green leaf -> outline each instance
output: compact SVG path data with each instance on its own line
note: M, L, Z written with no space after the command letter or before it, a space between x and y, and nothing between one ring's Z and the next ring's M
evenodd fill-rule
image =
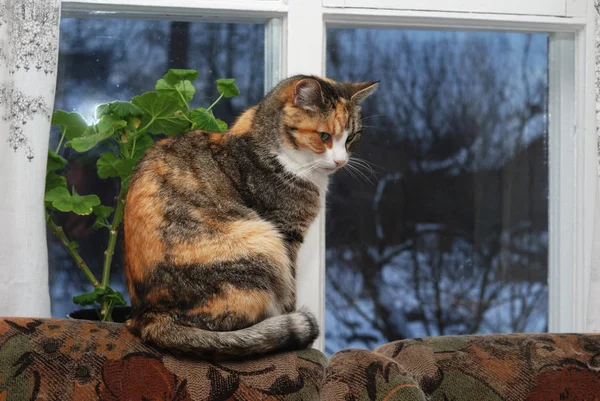
M71 196L67 188L55 188L55 189L45 194L45 196L44 200L47 201L52 202L55 200L60 199L66 196L66 197L70 197Z
M211 132L225 132L227 129L227 124L224 122L215 118L211 110L207 110L203 108L199 108L191 111L189 117L196 125L200 130Z
M65 147L71 147L75 150L80 153L85 152L95 147L98 143L111 137L114 133L114 129L112 128L96 133L92 127L88 127L82 137L73 139L65 144Z
M60 125L60 129L62 134L64 134L66 138L70 140L78 137L82 135L88 126L88 124L82 116L78 113L74 112L68 113L62 110L57 110L52 117L52 125Z
M97 162L98 176L103 179L111 177L118 177L125 178L130 175L138 160L120 158L112 152L106 152L101 155Z
M143 110L145 115L142 121L143 130L147 131L153 134L164 134L171 135L178 134L185 130L189 127L189 122L175 113L180 110L180 104L176 99L171 96L154 92L148 92L133 98L132 102Z
M79 215L88 215L92 213L94 206L100 205L100 199L95 195L88 195L82 196L75 194L71 195L66 187L57 187L46 193L44 201L51 202L53 207L63 212L73 212Z
M98 176L103 179L106 179L110 177L118 177L119 171L117 165L118 159L115 153L107 152L103 153L97 161Z
M112 302L113 306L125 306L126 302L121 292L113 290L111 287L107 287L106 292L103 298L108 300Z
M96 216L96 220L93 226L95 228L107 227L106 221L110 216L112 212L114 209L111 207L102 205L98 205L98 206L93 207L93 212Z
M76 304L82 306L86 306L93 305L96 303L101 303L102 296L106 293L105 288L96 287L92 292L84 293L73 297L72 301Z
M52 171L48 173L46 177L46 181L45 192L48 192L56 188L61 187L67 188L67 182L65 177L59 175Z
M67 165L68 161L50 149L48 152L47 168L47 172L53 172Z
M217 79L217 89L220 94L227 98L235 97L240 95L239 89L235 83L235 79Z
M127 122L127 127L131 130L137 130L139 127L141 123L141 119L139 117L133 116L129 116L126 118Z
M125 300L121 292L115 291L111 287L107 286L106 288L98 287L94 288L93 292L84 293L73 297L73 303L83 306L87 306L97 304L101 304L104 300L108 300L112 302L113 306L125 306L126 304Z
M218 125L220 130L217 132L225 132L228 130L228 126L226 122L222 120L218 119L216 119L216 121Z
M192 81L198 78L198 73L196 70L186 69L170 69L166 75L164 76L164 80L169 84L173 85L182 80L187 80Z
M130 177L138 161L139 160L131 159L121 159L119 164L118 165L119 177L123 179Z
M110 217L110 216L114 209L112 207L103 205L93 206L93 212L96 216L106 218Z
M131 158L134 160L139 161L142 157L146 150L150 148L154 144L154 140L148 134L144 134L140 136L135 141L135 152ZM131 154L131 150L134 143L134 140L131 138L129 138L127 143L123 144L124 147L126 147L128 153Z
M127 122L121 118L113 115L103 115L97 125L98 131L100 133L106 132L111 130L116 131L127 126Z
M74 303L81 306L87 306L95 304L97 301L97 295L94 291L89 293L84 293L73 297L72 299L73 303Z
M195 93L195 89L191 82L187 80L181 81L176 82L175 84L171 84L164 79L160 79L157 83L155 88L157 92L162 93L173 96L176 99L180 99L180 92L187 101L191 100Z
M119 118L125 118L131 116L139 116L143 114L142 110L138 107L134 105L130 102L122 101L113 101L113 102L102 104L97 107L95 113L96 118L99 118L105 115L111 114Z

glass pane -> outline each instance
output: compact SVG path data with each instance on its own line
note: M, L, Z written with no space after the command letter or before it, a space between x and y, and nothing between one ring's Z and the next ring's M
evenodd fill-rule
M220 102L214 109L215 115L229 123L249 105L256 104L264 95L264 24L197 23L170 21L65 18L61 22L59 73L55 103L55 109L78 111L90 122L96 105L114 100L129 100L134 96L154 89L155 83L171 68L189 68L199 70L200 77L194 83L197 90L193 106L197 107L209 105L219 96L214 81L219 78L235 78L241 92L240 97ZM72 295L90 289L85 276L80 272L55 236L48 232L52 316L62 317L76 308L71 301ZM94 218L64 214L60 221L68 236L79 243L80 252L97 277L101 277L102 259L107 243L107 230L93 230ZM91 152L81 155L74 152L66 152L69 160L68 184L75 186L79 194L98 194L103 204L112 205L117 194L117 181L98 179L94 158L90 157ZM112 275L113 288L124 290L121 241L118 241ZM58 131L53 129L50 142L51 148L56 148L59 139Z
M456 334L546 331L548 322L548 178L547 144L548 36L544 34L476 32L442 32L363 29L327 29L327 76L339 80L381 80L380 90L363 104L364 136L355 156L359 161L334 177L328 196L327 223L326 350L328 354L347 347L371 347L400 338Z

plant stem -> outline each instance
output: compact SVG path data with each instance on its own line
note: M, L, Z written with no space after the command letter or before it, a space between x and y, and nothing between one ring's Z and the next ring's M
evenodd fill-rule
M182 117L188 121L188 122L192 124L192 129L196 126L194 122L195 121L190 120L185 114L182 114Z
M104 254L104 262L102 278L102 287L107 288L109 281L112 261L119 227L122 221L126 192L126 187L121 181L121 188L117 200L117 204L112 223L109 228L109 240L107 248ZM113 303L109 300L103 300L101 303L101 309L100 314L102 321L112 321L112 317Z
M133 158L135 154L135 148L137 139L137 135L138 134L134 135L133 143L131 153L130 151L129 159L133 159Z
M48 225L57 236L74 260L79 268L80 268L94 287L100 286L100 283L91 271L78 253L75 247L72 243L66 236L62 227L57 225L52 219L50 214L46 212L46 221Z
M210 111L223 97L225 95L221 94L218 99L213 102L213 104L205 111Z
M191 108L188 102L183 95L179 89L175 88L177 92L180 96L188 110L189 111L191 111Z
M156 118L154 116L149 123L141 129L137 131L136 135L141 135L141 134L146 132L149 127L155 122Z
M65 128L64 132L63 132L58 145L55 152L57 155L62 145L64 139L66 135L67 129L69 129L65 127Z
M119 228L123 218L124 202L125 204L126 187L121 182L121 187L119 195L117 199L117 204L113 218L113 222L109 228L109 240L107 249L104 253L104 262L102 280L102 286L105 287L108 285L113 255Z

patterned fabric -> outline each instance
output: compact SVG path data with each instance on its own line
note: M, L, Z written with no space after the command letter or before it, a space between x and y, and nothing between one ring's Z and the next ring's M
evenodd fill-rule
M42 400L81 401L96 400L247 401L255 400L398 401L600 401L600 334L579 335L566 334L455 336L397 341L372 350L345 350L334 355L329 362L325 373L326 361L324 355L315 350L276 354L248 361L219 363L179 358L144 345L122 325L61 319L0 319L0 401Z
M333 356L329 364L322 399L327 400L477 401L600 401L600 335L524 335L454 336L425 339L404 340L387 344L373 351L351 350L343 351Z
M167 400L172 401L205 400L318 400L325 367L325 358L319 351L311 350L267 356L252 361L215 363L190 359L186 360L158 351L143 344L121 324L88 322L63 319L0 319L0 401L43 400L86 401L90 400L117 401Z

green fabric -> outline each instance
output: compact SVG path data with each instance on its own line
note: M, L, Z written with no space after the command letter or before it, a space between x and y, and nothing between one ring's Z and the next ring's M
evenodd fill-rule
M3 378L0 382L0 394L6 393L5 401L16 401L28 399L28 393L30 388L29 381L25 373L27 365L30 361L30 351L28 338L25 334L17 333L7 339L0 349L0 378Z

